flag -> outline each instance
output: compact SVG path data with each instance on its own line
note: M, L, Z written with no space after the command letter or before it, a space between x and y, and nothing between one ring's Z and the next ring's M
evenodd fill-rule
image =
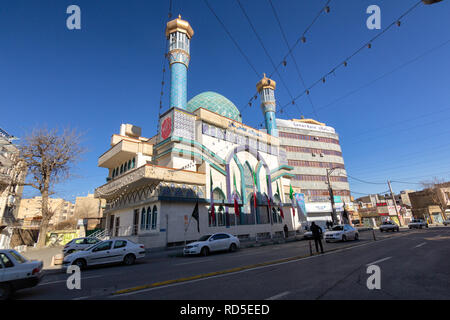
M211 199L210 207L212 222L214 225L215 221L215 210L214 206L213 191L213 186L212 173L210 169L210 201Z
M284 218L284 214L282 208L283 207L279 207L281 217L282 217L283 220Z
M295 216L294 201L294 191L292 187L292 185L290 185L290 189L289 196L292 202L292 211L294 218Z
M237 218L240 214L240 212L239 205L237 200L237 196L235 196L234 199L234 208L236 216Z
M281 200L281 197L279 189L278 183L276 183L277 187L277 193Z
M195 220L196 218L197 224L197 228L199 233L200 233L199 226L199 212L198 205L198 201L197 199L196 205L192 213L192 216Z
M254 188L254 205L255 211L256 213L257 204L257 200L256 185L256 173L254 173L253 190Z

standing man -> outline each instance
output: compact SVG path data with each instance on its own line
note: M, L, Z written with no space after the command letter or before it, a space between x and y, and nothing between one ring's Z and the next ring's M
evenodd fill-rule
M322 230L319 226L314 223L316 222L312 222L311 225L310 229L312 233L312 236L314 240L316 249L316 252L319 253L319 247L320 245L321 253L324 253L321 239L322 237Z

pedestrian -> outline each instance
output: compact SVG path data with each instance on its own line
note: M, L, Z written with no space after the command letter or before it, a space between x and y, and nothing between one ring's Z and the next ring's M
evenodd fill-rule
M319 253L319 245L320 247L320 252L324 254L322 242L321 240L322 236L322 230L319 226L314 223L316 222L312 222L311 225L310 229L312 233L312 236L314 240L316 249L316 252Z
M285 238L288 238L288 228L286 224L285 224L283 229L284 229Z

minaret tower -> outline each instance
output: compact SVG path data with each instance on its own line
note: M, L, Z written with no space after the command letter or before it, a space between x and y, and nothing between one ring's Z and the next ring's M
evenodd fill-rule
M176 107L181 109L185 109L187 104L187 71L190 60L190 40L194 34L194 32L190 25L187 21L181 19L180 14L177 19L172 20L167 23L166 32L165 30L166 36L169 41L169 50L168 55L171 71L171 82L170 107Z
M276 102L274 92L276 88L276 82L266 77L265 73L264 76L256 85L261 101L261 107L264 114L265 120L265 126L268 134L278 137L278 132L276 124L276 118L275 114L276 110Z

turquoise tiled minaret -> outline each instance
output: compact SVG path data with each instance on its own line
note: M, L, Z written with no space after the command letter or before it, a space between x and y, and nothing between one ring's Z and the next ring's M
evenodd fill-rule
M170 107L176 107L182 109L186 109L187 103L187 71L190 60L190 40L195 33L187 21L181 19L181 15L178 18L168 22L166 29L166 36L169 41L169 50L168 55L171 71L171 82Z
M266 77L265 73L263 79L258 82L256 86L261 100L261 106L265 119L265 126L268 134L278 137L278 132L276 124L276 102L274 92L276 88L276 82Z

